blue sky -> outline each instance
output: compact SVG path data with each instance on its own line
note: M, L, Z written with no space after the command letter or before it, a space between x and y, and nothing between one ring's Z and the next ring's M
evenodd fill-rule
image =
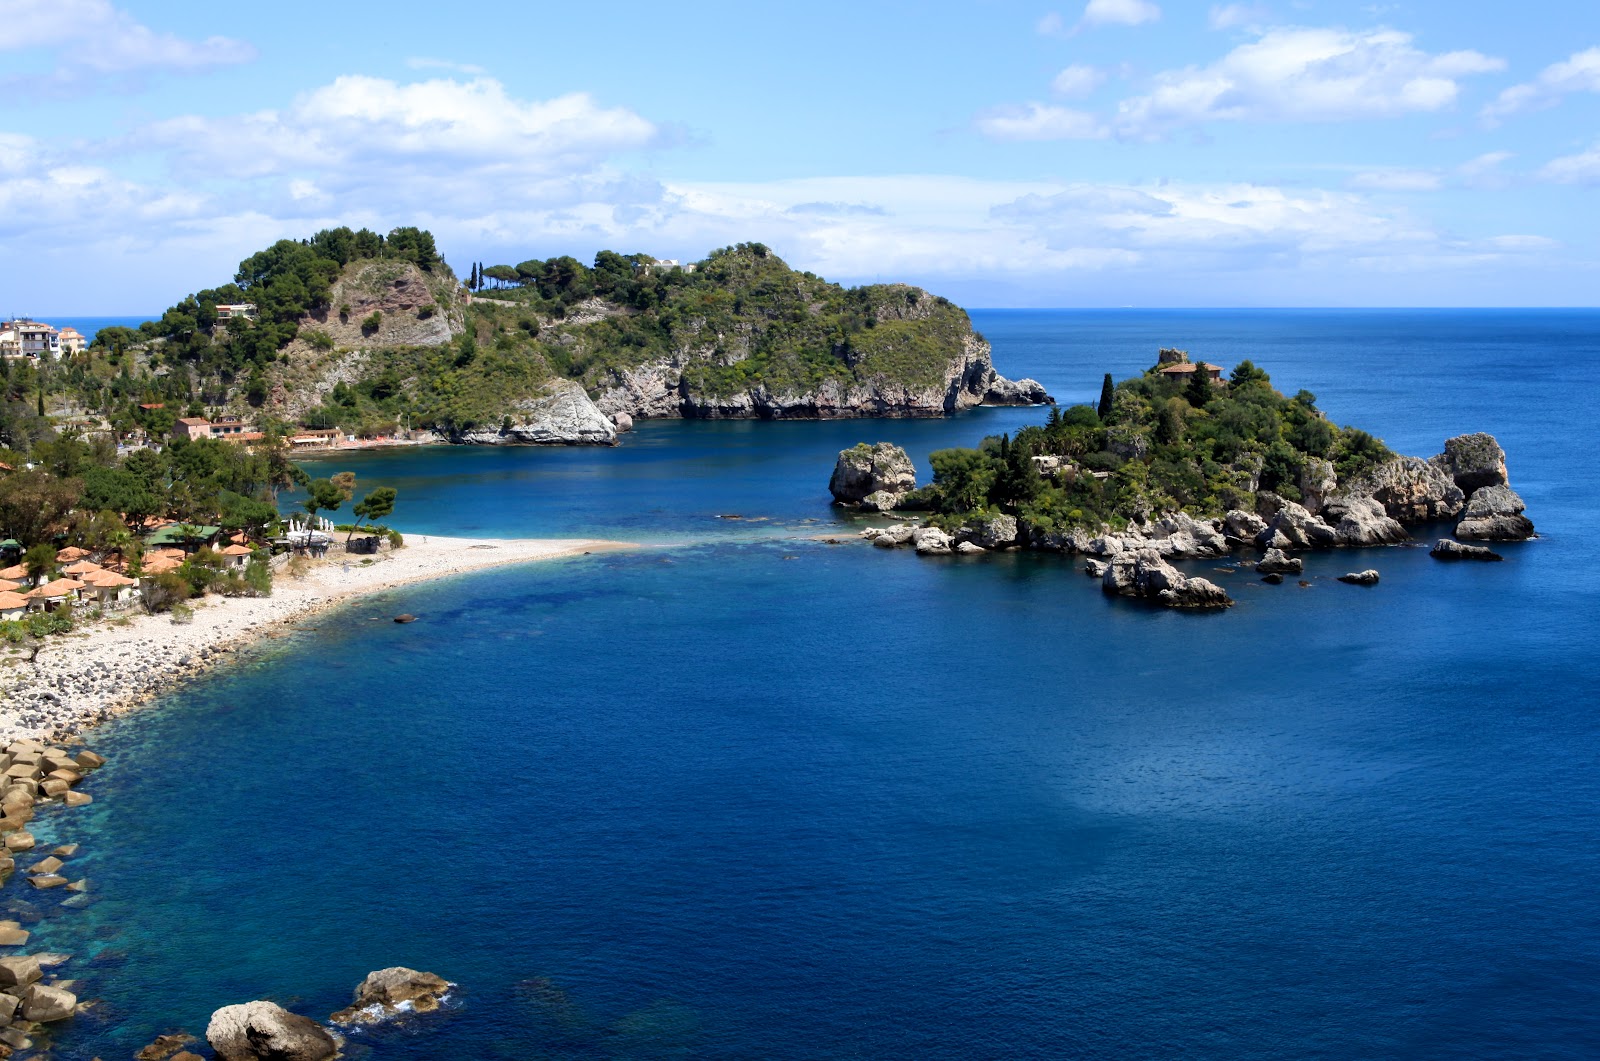
M278 2L249 16L223 5L147 0L0 0L0 315L145 313L230 276L240 258L279 237L299 237L331 224L431 227L454 267L608 249L690 259L731 241L762 240L795 265L841 281L909 280L973 306L1186 306L1595 305L1600 287L1600 5L1588 0L1376 4L1322 0L1219 3L1136 0L881 2L505 5L465 12L406 2Z

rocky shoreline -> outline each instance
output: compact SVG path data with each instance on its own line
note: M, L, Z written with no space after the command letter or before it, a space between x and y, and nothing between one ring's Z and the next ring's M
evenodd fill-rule
M1263 554L1256 570L1269 578L1300 571L1299 551L1401 544L1412 540L1406 527L1455 519L1454 539L1440 539L1431 552L1436 559L1501 560L1502 556L1475 542L1522 541L1536 536L1522 500L1510 487L1504 452L1492 435L1477 433L1447 439L1442 453L1430 459L1396 456L1350 484L1340 484L1326 460L1308 468L1299 486L1303 504L1265 491L1256 494L1256 510L1234 509L1215 519L1174 512L1143 520L1129 519L1120 530L1107 526L1059 531L1033 527L1013 515L988 513L971 517L950 530L913 518L889 527L869 527L860 536L885 549L910 545L919 555L977 554L993 550L1026 549L1086 556L1086 573L1101 580L1105 592L1179 608L1228 608L1233 602L1224 589L1206 579L1185 576L1168 561L1217 559L1250 549ZM892 513L916 487L915 467L903 449L881 443L841 451L829 484L836 503L868 512ZM1369 570L1346 575L1343 580L1368 585L1378 582L1379 572Z
M59 739L137 708L260 639L285 637L308 619L355 597L486 568L634 547L627 543L597 540L469 539L416 535L406 547L365 564L342 556L317 562L302 579L280 574L270 597L207 598L187 623L174 623L169 616L137 614L101 621L77 633L48 639L30 663L22 652L0 657L0 740Z

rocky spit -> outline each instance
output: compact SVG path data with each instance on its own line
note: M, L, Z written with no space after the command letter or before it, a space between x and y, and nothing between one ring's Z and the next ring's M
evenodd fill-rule
M416 535L400 550L370 558L332 554L299 579L279 573L270 598L209 598L197 602L190 621L179 624L166 615L148 615L134 609L117 618L99 620L74 633L47 638L31 663L22 649L0 657L0 741L73 734L141 705L259 639L288 636L316 614L359 595L396 590L423 581L498 566L632 547L625 543L595 540L471 539Z
M1235 509L1216 519L1197 518L1178 511L1127 523L1120 529L1041 531L1007 514L972 518L951 532L908 519L890 527L867 527L860 536L885 549L911 545L919 555L977 554L993 550L1030 549L1089 556L1085 572L1100 579L1106 593L1144 599L1173 608L1223 608L1233 603L1224 590L1204 578L1184 577L1169 561L1222 558L1250 548L1263 554L1254 569L1270 581L1302 574L1304 551L1400 544L1411 540L1406 526L1455 519L1454 539L1441 539L1430 552L1440 560L1502 560L1485 546L1463 542L1527 540L1535 535L1521 498L1510 488L1504 452L1492 435L1477 433L1448 439L1442 453L1430 459L1395 457L1352 482L1339 484L1328 461L1310 461L1301 483L1302 504L1260 491L1253 511ZM836 503L865 512L891 513L916 485L915 466L902 448L881 442L840 452L829 486ZM1339 581L1370 586L1379 582L1378 571L1345 574ZM1060 475L1067 471L1058 458L1041 458L1041 474Z

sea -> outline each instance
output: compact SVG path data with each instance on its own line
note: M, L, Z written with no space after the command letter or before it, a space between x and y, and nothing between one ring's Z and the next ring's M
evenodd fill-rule
M1592 544L1600 516L1599 311L974 311L1003 374L1038 378L1063 403L1095 400L1103 373L1137 374L1167 345L1227 366L1249 357L1288 393L1309 389L1327 414L1423 457L1460 432L1494 433L1540 534L1492 565L1432 561L1427 527L1413 546L1309 555L1305 579L1271 587L1225 561L1191 564L1239 601L1224 614L1183 614L1106 597L1069 557L1028 553L933 559L854 544L858 519L830 505L826 484L838 451L859 441L905 445L926 481L929 453L1043 420L1041 409L982 409L942 421L643 422L614 449L419 448L337 455L310 468L399 489L393 523L409 535L608 537L644 548L483 572L370 597L326 614L91 737L110 763L86 784L96 802L36 820L41 846L72 842L91 891L68 899L9 882L0 901L98 1002L55 1034L57 1058L124 1058L163 1031L201 1033L216 1007L261 998L325 1020L369 970L404 964L455 982L444 1009L351 1034L347 1057L386 1059L731 1059L1595 1058L1600 1052L1600 584ZM1371 589L1333 580L1369 566L1383 575Z

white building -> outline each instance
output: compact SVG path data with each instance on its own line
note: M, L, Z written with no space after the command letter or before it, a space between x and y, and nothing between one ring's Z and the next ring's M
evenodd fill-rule
M26 357L37 359L57 359L61 353L61 336L57 329L47 324L26 319L18 319L0 325L0 356L15 358Z

